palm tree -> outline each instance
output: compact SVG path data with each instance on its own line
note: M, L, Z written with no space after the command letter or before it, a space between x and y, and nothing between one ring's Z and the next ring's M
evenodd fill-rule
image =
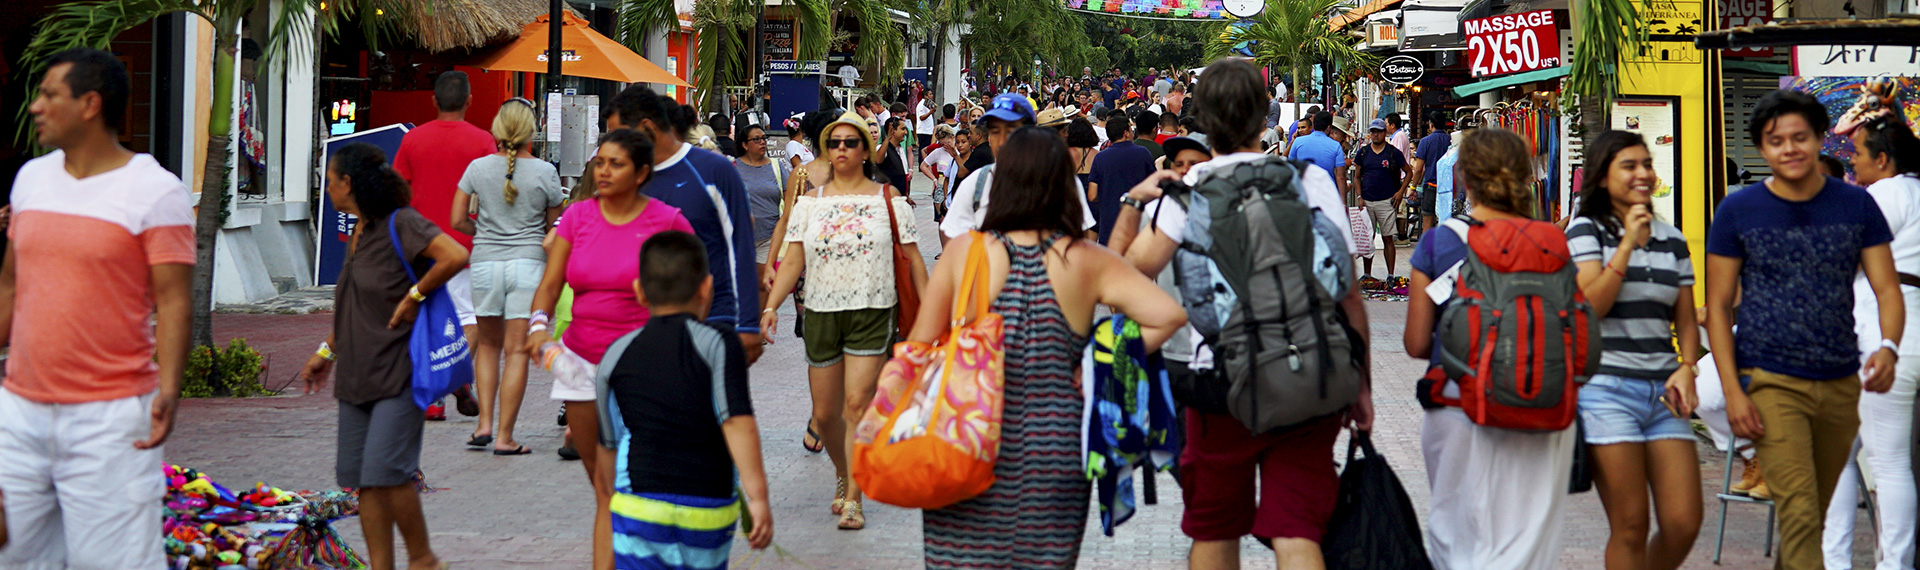
M1265 9L1246 26L1229 26L1206 46L1206 55L1210 59L1232 56L1234 48L1246 42L1252 42L1253 60L1256 65L1286 69L1298 81L1307 65L1324 62L1342 64L1358 68L1378 66L1379 57L1354 49L1355 39L1340 29L1333 28L1327 21L1343 4L1342 0L1267 0ZM1294 112L1296 116L1300 113L1299 97L1294 97ZM1304 92L1303 86L1295 86L1295 93Z
M915 0L796 0L788 4L799 9L800 40L796 47L796 58L803 60L824 60L832 44L849 40L848 34L821 32L836 29L835 23L842 14L850 15L860 24L863 34L853 57L863 65L878 67L881 78L898 76L904 67L904 37L892 23L890 8L916 6ZM692 80L699 106L705 107L717 92L716 85L746 81L751 69L742 35L751 29L765 8L762 0L702 0L695 3L693 18L699 43ZM620 6L620 41L639 53L647 41L677 22L673 0L624 0Z
M1575 44L1571 70L1567 82L1568 91L1578 95L1569 102L1577 101L1584 138L1588 142L1608 128L1607 108L1620 89L1618 67L1629 56L1648 44L1648 36L1651 23L1641 19L1637 0L1582 0L1575 3L1576 15L1574 23L1578 40Z
M216 239L229 207L226 177L236 156L229 144L234 106L233 94L240 23L265 0L83 0L58 5L36 25L37 33L19 59L26 64L29 78L43 74L50 55L66 49L85 47L106 49L115 37L132 28L169 14L184 13L199 17L213 26L216 50L207 126L208 136L196 222L196 258L193 285L192 342L197 346L212 346L211 324L212 292ZM315 32L331 35L343 19L356 19L371 47L393 34L404 10L421 8L419 0L285 0L280 16L261 43L264 60L279 56L292 42L313 43ZM30 92L17 112L16 139L26 144L34 139L26 102L33 100Z

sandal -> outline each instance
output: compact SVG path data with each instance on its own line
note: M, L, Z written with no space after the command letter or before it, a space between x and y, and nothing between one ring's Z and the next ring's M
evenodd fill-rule
M824 442L819 434L813 428L810 421L809 424L805 429L805 437L802 442L803 448L810 453L817 454L825 451ZM807 444L809 439L813 442L812 445Z
M476 448L490 446L493 442L493 435L487 435L473 434L466 443L467 446Z
M839 515L843 513L844 506L848 503L846 496L848 488L848 478L838 478L836 494L831 506L831 510L832 514Z
M530 454L532 451L523 444L518 444L515 449L508 450L498 449L497 448L492 450L492 454L498 456L509 456Z
M841 530L859 530L864 529L865 524L865 520L863 512L863 503L859 501L849 501L846 504L840 520L837 526Z

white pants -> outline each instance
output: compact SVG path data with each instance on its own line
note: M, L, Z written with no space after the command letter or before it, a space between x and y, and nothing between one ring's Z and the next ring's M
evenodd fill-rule
M165 491L161 448L138 450L132 444L150 436L150 411L154 394L81 404L44 404L25 400L0 386L0 491L4 491L8 544L0 550L0 568L26 570L97 570L156 569L166 567L159 507Z
M1870 468L1879 512L1878 550L1879 554L1878 570L1905 570L1914 568L1916 512L1920 507L1911 459L1911 435L1916 387L1920 382L1920 354L1901 355L1893 388L1885 394L1862 391L1859 404L1860 430L1853 447L1854 454L1862 453ZM1853 568L1853 532L1860 491L1858 466L1850 460L1840 477L1828 509L1823 534L1823 551L1827 570L1849 570Z
M1699 372L1695 382L1698 405L1694 411L1699 415L1706 427L1716 449L1723 450L1728 449L1730 442L1736 449L1743 448L1741 452L1744 457L1751 459L1755 453L1750 440L1739 438L1732 433L1726 409L1727 405L1719 372L1710 353L1701 357L1697 364Z
M1523 432L1475 425L1459 408L1426 411L1422 432L1422 442L1432 497L1427 546L1436 570L1552 570L1560 567L1563 516L1562 507L1567 502L1573 448L1577 435L1573 428L1555 432Z
M463 269L450 279L444 286L452 299L463 327L470 327L477 324L473 300L471 276L471 267Z

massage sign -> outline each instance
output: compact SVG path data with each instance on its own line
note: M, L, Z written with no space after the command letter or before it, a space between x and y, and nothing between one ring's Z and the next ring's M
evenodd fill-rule
M1559 15L1553 9L1467 20L1462 23L1468 39L1469 72L1474 77L1485 77L1509 74L1561 66L1561 53L1558 32Z

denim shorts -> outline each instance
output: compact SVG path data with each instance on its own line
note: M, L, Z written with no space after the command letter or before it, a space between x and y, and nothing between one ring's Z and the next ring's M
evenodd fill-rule
M1688 421L1673 415L1661 401L1665 391L1665 381L1595 374L1579 391L1578 404L1586 435L1586 442L1592 445L1604 445L1624 443L1641 443L1666 439L1691 439L1695 437Z
M546 263L538 259L507 260L475 262L471 266L474 312L477 317L503 317L507 319L529 319L534 294L544 275Z

